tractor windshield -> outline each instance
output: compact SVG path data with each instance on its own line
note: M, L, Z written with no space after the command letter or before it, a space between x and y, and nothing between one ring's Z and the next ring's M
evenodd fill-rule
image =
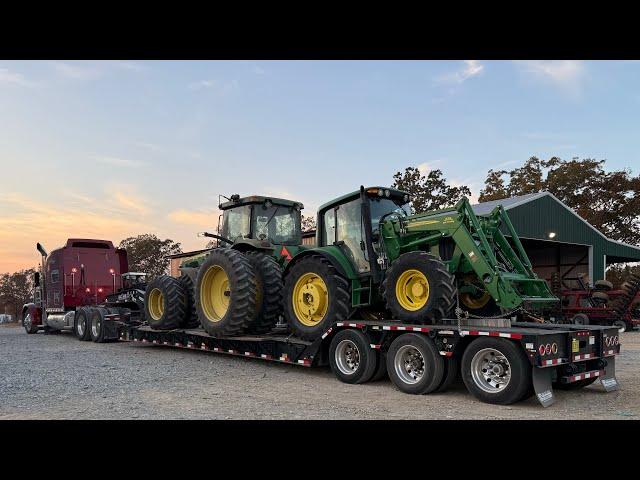
M288 206L279 206L273 205L268 207L263 204L261 205L254 205L253 226L252 224L255 239L265 239L274 244L281 245L297 245L301 244L301 222L300 211Z
M221 235L231 240L235 240L249 235L250 229L251 205L246 205L233 208L224 211L222 231Z
M402 216L407 216L411 214L409 203L404 203L399 199L388 198L370 197L371 224L373 231L377 231L380 220L383 216L389 213L396 213Z

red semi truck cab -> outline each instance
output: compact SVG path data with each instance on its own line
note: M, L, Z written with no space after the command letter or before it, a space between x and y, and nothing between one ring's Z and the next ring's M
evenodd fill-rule
M105 240L70 238L63 247L53 250L49 255L39 243L38 249L42 255L42 276L38 277L33 303L26 304L23 308L23 320L28 331L46 327L52 330L63 330L72 329L75 309L80 306L102 304L105 300L106 296L116 292L122 286L121 274L128 271L128 263L126 251L115 247L111 241ZM31 328L27 327L31 322Z

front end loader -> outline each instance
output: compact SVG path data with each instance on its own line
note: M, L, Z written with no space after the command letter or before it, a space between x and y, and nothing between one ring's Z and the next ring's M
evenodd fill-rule
M459 305L458 313L481 316L504 315L531 315L531 311L540 311L558 301L545 282L537 277L504 209L500 205L485 217L476 217L466 197L451 208L411 215L408 207L409 195L405 192L387 187L361 187L360 191L347 194L324 205L318 210L316 247L302 250L286 265L283 298L285 317L295 335L311 341L321 335L332 322L344 320L357 313L363 317L390 318L414 324L429 324L454 315Z

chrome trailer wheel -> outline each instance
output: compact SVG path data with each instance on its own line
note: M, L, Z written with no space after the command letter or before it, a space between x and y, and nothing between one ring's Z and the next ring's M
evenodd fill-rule
M511 379L511 366L508 360L500 351L493 348L486 348L477 352L472 359L471 364L471 373L473 380L478 387L488 393L494 393L505 389L508 385Z

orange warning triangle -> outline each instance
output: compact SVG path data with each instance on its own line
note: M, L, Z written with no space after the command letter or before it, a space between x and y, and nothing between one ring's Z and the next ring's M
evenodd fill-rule
M287 261L289 261L293 258L292 257L289 251L283 246L281 250L280 255L285 257Z

